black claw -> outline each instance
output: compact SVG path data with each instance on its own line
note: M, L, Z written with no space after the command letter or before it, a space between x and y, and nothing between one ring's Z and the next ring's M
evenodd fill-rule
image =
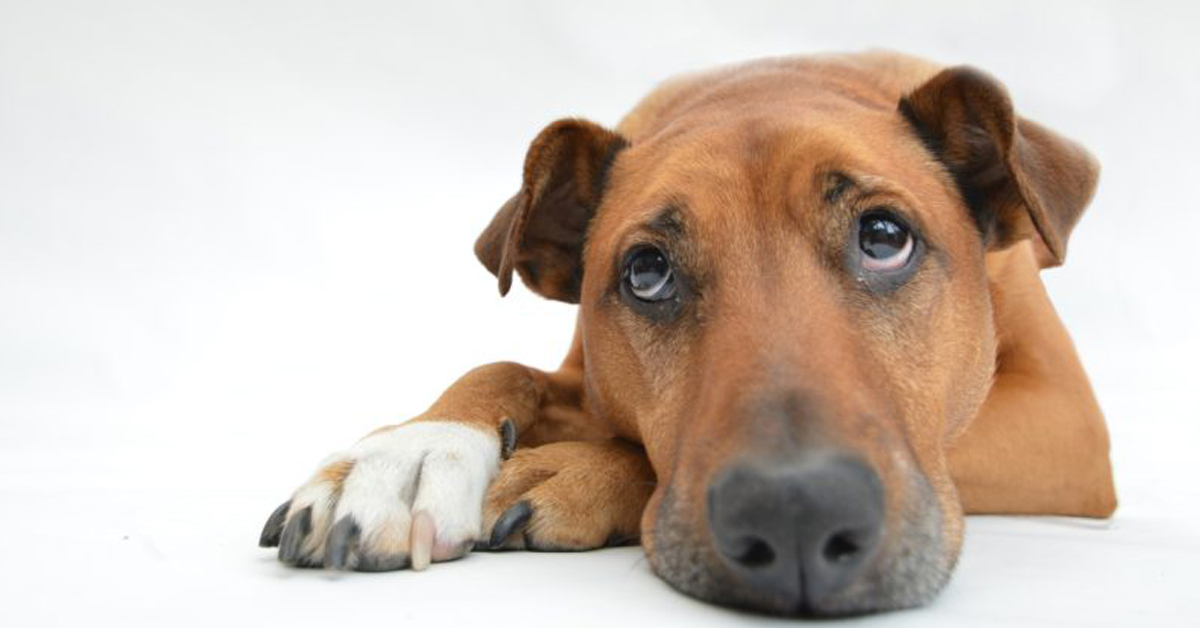
M500 426L501 454L503 459L507 459L511 457L516 447L518 435L515 423L510 419L505 419Z
M279 547L279 561L290 564L295 564L300 561L301 547L306 537L311 531L311 520L312 508L308 506L298 512L288 520L283 530Z
M360 555L358 563L355 569L361 572L376 572L393 571L405 568L409 563L409 556L406 554L395 554L393 555Z
M617 533L613 532L606 540L605 547L617 547L637 544L640 540L638 535L633 535Z
M350 556L357 550L361 529L350 515L346 515L333 526L328 535L326 543L325 562L325 567L330 569L343 570L347 568Z
M494 549L499 548L510 535L526 526L533 513L533 508L526 499L507 509L497 520L492 530L489 543L490 547Z
M275 547L279 544L280 538L287 513L292 502L289 499L272 512L265 524L260 535L259 546L264 548Z

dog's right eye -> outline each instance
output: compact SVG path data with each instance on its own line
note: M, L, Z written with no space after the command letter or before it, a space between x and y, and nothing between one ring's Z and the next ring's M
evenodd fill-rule
M669 261L664 253L655 246L641 246L628 253L624 271L623 282L626 289L637 300L648 303L657 303L673 299L677 292L674 274Z

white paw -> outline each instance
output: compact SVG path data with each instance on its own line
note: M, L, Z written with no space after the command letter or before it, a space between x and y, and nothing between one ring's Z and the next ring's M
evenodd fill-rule
M260 539L260 546L279 546L279 559L287 564L367 571L395 570L408 566L421 570L432 561L450 560L464 555L481 536L484 493L498 471L501 454L500 435L460 423L447 421L424 421L404 424L368 436L346 451L328 458L309 481L269 518Z

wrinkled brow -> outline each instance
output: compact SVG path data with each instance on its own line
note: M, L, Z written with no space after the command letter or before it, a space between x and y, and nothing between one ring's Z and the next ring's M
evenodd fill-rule
M822 175L822 186L823 192L822 196L827 204L836 204L847 192L858 185L854 178L844 172L837 170L833 170Z
M686 234L686 215L689 213L685 204L679 201L672 201L656 213L652 219L645 224L646 229L658 235L671 239L677 239Z
M903 196L903 192L882 178L874 175L860 173L852 174L842 170L833 169L824 172L820 177L821 194L825 202L829 205L836 205L841 202L879 195L893 194Z

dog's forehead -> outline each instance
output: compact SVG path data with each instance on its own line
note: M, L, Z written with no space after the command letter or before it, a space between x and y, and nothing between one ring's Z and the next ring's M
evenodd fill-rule
M790 100L786 106L773 102L747 103L733 109L691 112L626 149L613 168L602 218L610 230L625 231L659 221L665 208L684 207L690 220L737 227L749 215L760 221L775 217L807 218L822 209L831 194L836 194L846 182L860 189L886 192L900 199L915 212L949 211L955 195L954 184L897 112L864 105L837 96Z

